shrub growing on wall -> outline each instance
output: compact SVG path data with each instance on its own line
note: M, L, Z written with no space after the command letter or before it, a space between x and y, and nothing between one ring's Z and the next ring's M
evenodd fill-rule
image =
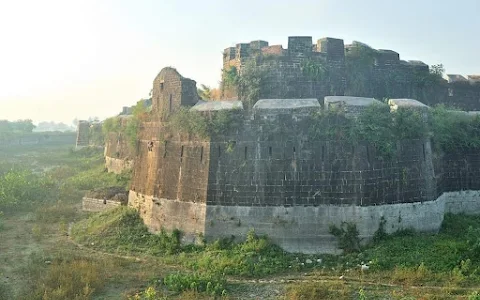
M194 111L191 111L187 108L183 108L183 107L169 117L169 126L184 133L192 134L204 138L214 135L223 135L231 129L239 126L241 122L242 118L241 110L237 110L219 111L211 113L202 113Z
M341 108L336 108L328 110L320 110L312 115L312 120L309 134L314 139L332 141L339 140L344 141L353 145L363 141L372 144L376 149L381 158L391 158L395 155L397 141L405 139L419 139L427 137L428 133L428 127L419 111L407 109L402 109L392 113L388 105L371 105L359 114L357 118L347 117Z
M432 139L437 150L450 151L456 151L480 148L480 116L469 116L465 113L461 112L448 111L443 105L439 105L430 111L429 121L432 132Z
M242 69L237 82L237 88L239 99L244 103L247 108L251 108L258 101L260 97L261 86L264 84L265 78L265 71L258 67L255 60L250 60Z

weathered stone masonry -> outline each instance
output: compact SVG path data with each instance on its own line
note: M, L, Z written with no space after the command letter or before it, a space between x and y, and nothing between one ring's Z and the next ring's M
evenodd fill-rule
M313 140L309 131L312 112L334 105L340 105L352 117L377 100L369 98L341 97L323 97L326 90L307 81L302 85L302 77L292 76L288 82L272 80L276 84L283 83L290 94L302 99L285 99L285 93L273 88L263 90L268 98L281 98L258 101L250 111L244 111L243 124L224 135L202 138L185 134L167 124L167 116L182 106L213 114L217 110L243 107L239 101L207 103L197 100L194 81L184 78L173 69L168 68L161 71L154 82L152 121L142 123L128 204L137 209L151 231L179 229L184 232L186 241L194 241L201 236L209 240L232 235L242 237L253 227L259 234L266 234L286 250L306 252L336 252L335 243L328 231L330 224L340 225L343 221L356 223L362 237L368 239L375 233L382 218L387 220L387 232L410 227L418 230L435 231L439 229L445 212L480 212L480 176L480 155L476 153L445 153L433 155L430 139L397 141L397 154L391 161L382 159L373 146L362 142L355 145L335 140ZM333 68L335 62L341 62L340 40L326 39L313 49L320 49ZM390 104L392 108L400 109L407 108L425 110L429 108L415 100L393 99ZM308 48L309 38L298 38L289 43L289 51L295 51L300 59ZM346 88L341 63L338 63L333 89L340 94ZM235 58L239 55L247 53L248 46L242 44L226 56L226 63L241 62ZM266 42L258 41L249 46L275 53L285 51L279 47L264 47ZM381 54L390 57L396 56L387 51Z
M345 46L343 40L332 38L321 38L314 45L310 36L305 37L289 37L287 50L280 45L269 46L268 41L253 41L249 43L241 43L225 49L223 55L224 71L234 65L240 74L243 68L252 60L256 61L255 67L264 71L263 83L260 89L260 98L315 98L323 101L324 96L333 95L348 95L366 97L372 97L377 99L390 98L405 98L416 99L428 105L442 104L466 110L478 110L480 105L480 77L476 75L470 75L466 78L460 75L448 75L448 80L429 81L429 66L420 61L408 61L402 60L397 52L390 50L378 50L369 48L371 52L365 61L357 61L349 55L364 44L357 43ZM317 78L313 78L301 69L310 64L316 64L325 67L325 74Z

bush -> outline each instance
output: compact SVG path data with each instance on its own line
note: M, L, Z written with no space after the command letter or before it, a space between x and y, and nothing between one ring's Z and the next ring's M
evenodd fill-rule
M181 108L169 117L169 126L184 133L195 135L204 138L214 135L221 135L226 133L233 128L238 127L241 123L242 117L241 110L219 111L207 116L195 111L191 111L186 108Z
M168 275L164 278L163 282L168 289L172 291L179 292L190 290L197 292L204 292L211 295L226 295L226 287L225 289L226 281L223 276L208 274L198 274L200 273L187 274L177 273Z
M30 204L45 201L55 190L54 182L50 180L46 176L35 174L30 171L24 170L11 170L0 176L0 206L10 206Z
M359 252L360 250L360 240L358 231L355 223L342 222L340 227L334 226L336 225L331 225L329 229L330 233L337 238L338 247L346 253Z
M473 292L468 296L468 300L480 300L480 293L479 291L475 291Z

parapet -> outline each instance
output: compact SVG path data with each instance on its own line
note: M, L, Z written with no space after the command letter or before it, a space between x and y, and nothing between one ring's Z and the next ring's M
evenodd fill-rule
M388 103L390 107L390 111L393 112L403 109L411 109L415 110L420 111L423 117L423 120L426 121L428 117L427 113L430 107L416 100L412 99L389 99Z
M348 115L353 115L353 116L357 115L371 105L384 105L383 103L373 98L356 97L344 96L328 96L324 98L324 106L325 110L332 109L340 109L344 111Z
M417 71L422 72L429 72L429 66L423 62L422 61L414 60L409 60L408 63L409 67L410 67Z
M295 117L303 116L308 115L313 111L320 109L320 105L317 99L262 99L257 101L253 108L254 116L263 115L261 116L267 117L267 116L276 118L277 116L287 114L295 115Z
M226 101L203 101L201 100L190 109L193 111L201 111L199 112L213 111L232 110L239 109L243 110L243 102L238 100L230 101L224 100Z
M460 82L467 82L468 80L464 77L462 75L456 74L447 74L447 79L449 83Z
M287 109L285 110L298 109L312 107L320 107L318 100L313 98L311 99L262 99L257 101L253 108L255 110L259 110L268 109L266 110L275 109Z
M472 83L480 83L480 75L468 75L467 77L469 82Z

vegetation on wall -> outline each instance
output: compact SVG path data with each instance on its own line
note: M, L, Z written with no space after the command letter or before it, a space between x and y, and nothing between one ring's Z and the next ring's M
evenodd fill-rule
M237 68L234 66L230 66L222 70L222 84L224 89L235 88L237 87L238 83L238 77L239 77Z
M434 145L437 150L450 151L457 151L479 149L480 147L480 115L472 116L464 112L447 110L444 105L440 105L431 110L429 119L432 132L432 138Z
M391 113L388 105L371 105L359 114L357 118L346 117L343 108L332 108L328 110L320 110L312 115L312 120L309 133L314 139L323 140L340 140L347 143L356 144L362 141L367 142L375 147L380 157L387 158L392 158L396 150L396 141L406 139L419 139L428 136L428 129L421 113L416 110L406 109L402 109Z
M353 46L346 51L345 55L346 77L347 85L349 94L359 96L366 95L371 89L371 84L370 79L372 76L374 61L375 50L366 44L354 41L352 44Z
M307 59L302 61L301 66L301 70L304 75L310 79L316 81L325 80L325 79L327 75L327 69L325 65L325 64L320 61L311 59Z
M147 100L140 100L133 108L132 115L127 118L123 118L119 116L109 118L104 121L102 125L103 138L108 138L109 133L115 133L119 135L123 135L131 148L136 149L140 124L148 118L148 109L144 102Z
M414 75L413 79L416 84L421 87L432 85L438 83L443 80L443 76L445 72L445 70L443 64L438 64L430 66L429 71L428 73L424 72L420 73L414 73Z
M211 113L201 113L196 111L192 111L187 108L182 107L170 116L168 120L169 126L181 132L190 134L205 138L209 136L225 134L227 132L231 129L238 127L241 122L242 118L241 110L237 110L219 111Z
M391 113L389 105L371 105L359 114L356 118L348 117L341 108L332 108L328 110L320 110L312 115L309 135L313 138L319 140L339 140L347 143L354 144L364 141L374 146L379 156L385 158L392 158L396 152L396 142L402 140L411 140L431 137L436 150L451 152L476 149L480 149L480 115L472 116L465 112L448 110L442 105L431 108L427 113L414 109L399 109Z
M92 145L104 145L104 143L105 137L103 133L103 125L101 125L100 123L96 123L89 126L89 143Z
M260 97L261 86L264 84L265 78L265 71L257 66L256 60L250 60L242 69L237 82L237 88L239 99L244 103L247 108L251 108L258 101Z
M197 92L199 96L201 99L206 101L211 100L219 100L221 99L221 95L220 90L216 88L212 88L203 84L201 84L200 88L197 89Z

